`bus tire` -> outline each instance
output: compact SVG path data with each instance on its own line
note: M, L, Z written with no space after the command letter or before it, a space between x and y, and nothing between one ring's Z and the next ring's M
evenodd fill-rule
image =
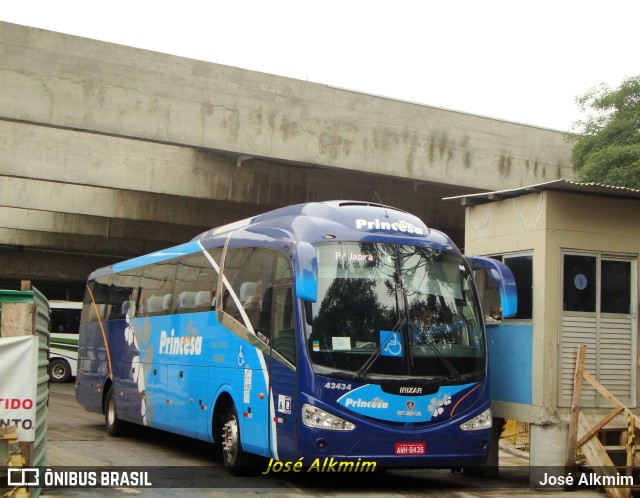
M105 427L107 432L110 436L117 437L125 434L125 423L117 417L117 411L115 391L112 385L110 386L106 397L104 414L105 416Z
M64 383L68 382L71 378L71 368L69 364L66 360L60 358L56 358L51 360L49 364L49 374L50 382L55 383Z
M243 451L240 435L240 423L235 406L232 403L226 414L224 423L222 427L221 442L223 461L229 472L235 475L246 475L248 470L247 466L249 459L247 453Z

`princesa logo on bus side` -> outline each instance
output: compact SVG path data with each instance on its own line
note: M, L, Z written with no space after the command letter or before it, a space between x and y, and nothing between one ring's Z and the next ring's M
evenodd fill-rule
M159 351L160 354L177 355L200 355L202 351L202 336L186 335L175 335L175 331L173 328L169 336L165 330L161 331Z
M348 408L350 407L363 408L384 409L388 408L388 403L379 397L375 397L374 399L369 401L358 398L359 399L345 398L344 406Z
M420 235L424 235L422 228L415 226L415 225L404 220L400 220L396 222L389 222L381 221L377 218L373 220L357 219L355 221L356 225L356 229L361 230L361 229L372 230L374 229L379 230L385 230Z

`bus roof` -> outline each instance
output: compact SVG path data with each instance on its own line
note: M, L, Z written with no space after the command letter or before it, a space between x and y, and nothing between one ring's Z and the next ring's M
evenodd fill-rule
M326 240L325 234L331 234L341 240L360 240L373 233L388 235L413 235L425 237L431 232L422 221L413 215L393 207L380 204L357 201L325 201L293 205L264 213L257 216L209 230L192 239L203 240L228 234L232 231L261 231L265 229L281 230L290 240L304 240L311 243Z
M367 241L377 241L384 239L401 243L431 243L444 246L454 244L447 236L436 230L431 230L416 216L393 207L380 204L357 201L325 201L299 204L281 208L203 232L189 242L108 266L95 271L90 275L89 280L108 274L116 273L200 251L203 246L207 248L222 244L230 232L235 232L234 238L251 237L259 234L268 236L272 239L297 242L303 240L312 244L330 240Z

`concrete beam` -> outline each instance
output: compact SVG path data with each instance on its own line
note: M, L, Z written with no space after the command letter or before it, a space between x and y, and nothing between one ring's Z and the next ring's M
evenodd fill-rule
M172 196L160 196L149 193L79 185L13 177L4 177L0 176L0 206L34 210L109 218L120 218L139 221L146 221L195 226L216 226L214 222L221 219L228 219L229 213L252 215L261 211L255 206L238 205L234 203L214 203L209 200ZM230 209L222 218L219 214L226 209Z
M2 279L16 279L60 281L74 282L82 286L91 272L98 268L112 263L117 260L96 256L89 257L81 255L48 252L26 251L4 248L0 248L0 256L3 262Z
M103 256L115 261L137 256L171 246L183 241L160 241L146 240L142 238L136 238L132 235L128 238L110 238L90 236L75 236L63 233L35 231L6 228L0 228L0 247L23 250L33 250L44 253L49 252L60 252L74 254Z
M161 242L166 244L174 241L176 243L188 240L200 232L209 228L204 226L196 227L188 225L175 225L153 222L141 222L122 219L114 219L103 217L79 215L63 213L5 207L0 210L0 228L5 228L29 231L63 233L72 236L90 236L108 239L136 239Z
M0 55L4 64L0 85L0 118L185 146L225 151L237 154L441 183L464 185L479 189L514 188L574 175L569 161L570 149L562 133L333 88L327 86L66 35L5 23L0 23Z
M247 157L121 138L11 122L0 122L0 173L19 180L8 180L1 199L11 199L11 191L29 205L56 201L56 207L51 209L66 212L162 221L200 225L206 222L196 214L207 212L200 199L256 206L244 210L249 215L285 205L330 198L376 200L375 191L389 204L417 195L430 195L438 204L443 196L458 194L452 192L471 193L473 189L443 185L347 170L278 163ZM167 200L149 194L171 194L171 219L166 219L167 213L162 213L161 204ZM39 180L29 185L25 179ZM19 201L4 200L5 205Z

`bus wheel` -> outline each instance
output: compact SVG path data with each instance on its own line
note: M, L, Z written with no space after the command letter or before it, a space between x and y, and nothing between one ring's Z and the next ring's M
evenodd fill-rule
M112 385L108 391L105 404L105 424L107 433L111 436L117 437L124 434L125 423L119 419L117 415L115 390Z
M70 365L63 359L57 358L52 360L49 364L49 378L52 383L65 383L69 381L71 377L71 370Z
M233 474L243 474L247 469L242 467L246 464L247 458L246 454L242 448L240 437L240 425L235 407L232 404L226 416L225 422L222 428L222 450L224 463L228 470Z

